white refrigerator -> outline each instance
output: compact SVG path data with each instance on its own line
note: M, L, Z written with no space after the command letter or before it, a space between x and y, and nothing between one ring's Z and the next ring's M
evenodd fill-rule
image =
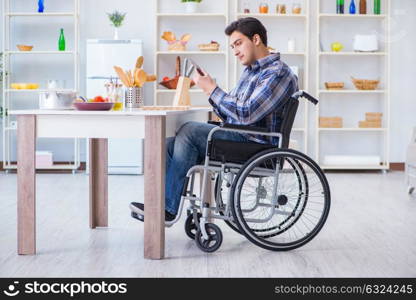
M86 73L87 77L86 88L86 98L93 98L99 95L106 96L105 83L109 81L112 76L113 79L118 78L113 68L116 65L128 70L133 69L137 58L142 55L142 41L138 40L105 40L89 39L87 42L87 48ZM108 139L108 174L143 174L143 140L135 139ZM87 143L86 159L87 163L87 172L89 172L89 159L88 140Z

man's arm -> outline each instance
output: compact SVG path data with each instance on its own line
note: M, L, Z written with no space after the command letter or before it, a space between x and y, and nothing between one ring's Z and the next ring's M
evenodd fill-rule
M215 105L214 107L218 110L221 115L225 115L243 125L249 125L255 123L277 109L278 109L282 102L294 92L296 88L294 85L294 78L289 75L290 69L282 75L273 72L263 75L260 81L249 98L245 100L239 99L235 96L228 94L218 87L215 88L210 97L210 102L212 101Z

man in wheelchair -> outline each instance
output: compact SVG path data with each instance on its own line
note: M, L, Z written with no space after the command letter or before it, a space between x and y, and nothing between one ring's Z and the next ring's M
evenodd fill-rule
M235 89L228 93L221 89L210 76L203 70L204 75L195 73L194 81L209 97L209 102L213 107L215 113L227 124L248 125L264 128L271 132L277 132L281 124L281 111L284 100L288 98L298 90L298 79L288 66L281 60L279 53L270 53L267 47L267 30L260 21L254 18L248 17L233 22L225 29L225 33L230 37L230 45L234 53L245 69ZM204 160L206 152L208 134L216 125L196 122L187 122L178 131L176 137L167 139L165 218L167 222L174 220L178 211L186 175L189 169ZM245 133L217 131L214 138L231 141L278 145L279 138ZM133 217L139 220L144 221L144 203L131 202L130 207Z

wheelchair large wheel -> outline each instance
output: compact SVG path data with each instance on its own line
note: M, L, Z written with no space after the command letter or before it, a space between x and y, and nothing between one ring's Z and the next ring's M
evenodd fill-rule
M328 216L330 205L330 190L325 176L317 164L307 156L297 151L288 149L270 149L261 152L252 157L240 170L233 183L231 194L233 219L240 231L253 243L268 250L281 251L295 249L305 244L314 238L322 228ZM261 185L262 189L260 195L257 181L262 180Z

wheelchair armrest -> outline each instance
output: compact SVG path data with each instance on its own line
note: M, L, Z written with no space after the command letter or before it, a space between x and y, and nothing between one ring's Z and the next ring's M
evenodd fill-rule
M216 121L208 121L207 123L212 125L221 126L222 126L222 122Z
M238 129L242 130L258 132L270 133L270 130L267 128L253 126L247 125L240 125L234 124L222 123L221 127L226 128L235 129L239 130Z

